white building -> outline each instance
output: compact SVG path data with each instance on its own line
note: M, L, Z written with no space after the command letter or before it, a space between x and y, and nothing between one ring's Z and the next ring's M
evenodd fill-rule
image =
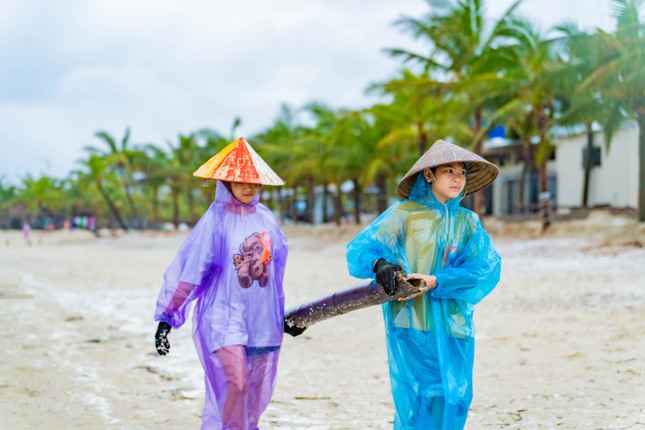
M539 209L539 189L537 172L524 175L524 165L521 154L521 143L517 141L507 142L502 145L486 148L485 157L497 165L500 169L500 175L491 187L484 190L487 206L484 213L500 216L537 213ZM556 184L558 180L554 164L554 155L547 162L548 188L550 192L550 204L554 207L558 203Z
M638 128L634 123L617 130L613 136L609 150L606 146L604 132L598 130L594 135L594 147L592 158L595 162L590 172L587 207L606 206L616 208L638 208L639 173ZM490 189L486 189L487 207L486 212L498 216L537 213L539 206L539 194L538 179L536 175L526 175L522 181L523 167L520 142L505 141L502 145L489 145L485 151L485 156L499 166L501 174ZM584 161L587 143L587 136L585 132L560 136L555 139L555 151L547 162L548 185L550 206L558 212L566 212L569 208L582 208L584 183ZM520 198L520 187L523 187L523 203Z
M589 182L588 207L609 206L619 208L638 208L639 173L638 168L639 153L638 148L638 126L630 125L617 130L614 135L608 150L605 144L605 137L602 131L594 133L594 145L600 153L599 165L592 167ZM583 159L587 142L586 133L582 133L558 139L556 143L556 154L554 162L554 169L557 176L557 208L581 207L582 203L584 183L584 168Z

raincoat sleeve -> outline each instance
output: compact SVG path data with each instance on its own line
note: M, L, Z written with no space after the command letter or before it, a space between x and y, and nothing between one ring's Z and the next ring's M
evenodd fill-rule
M477 218L472 234L461 251L455 255L449 257L445 268L434 273L437 279L437 287L429 291L433 298L445 298L462 300L472 304L476 304L492 291L499 281L501 269L501 259L490 238Z
M397 263L401 260L400 255L401 249L399 243L402 232L402 223L397 214L396 210L397 204L395 204L378 217L346 245L346 258L350 275L362 279L374 279L375 275L373 269L374 262L380 258L382 258L389 262Z
M220 244L216 236L221 229L216 228L213 216L203 216L188 236L164 273L162 286L156 303L155 320L167 322L174 328L178 328L184 324L190 308L190 303L195 299L200 296L218 270L216 254Z

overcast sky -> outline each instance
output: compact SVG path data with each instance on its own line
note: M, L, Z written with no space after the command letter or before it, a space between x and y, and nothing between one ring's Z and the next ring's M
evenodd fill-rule
M194 0L169 1L159 0L0 0L0 177L15 185L28 174L64 177L75 167L75 161L85 156L83 146L100 144L93 133L103 129L119 140L130 126L132 143L176 142L178 134L210 127L227 136L236 115L243 120L236 134L249 136L273 124L282 103L298 108L315 99L332 107L360 108L377 101L365 95L366 85L391 78L401 64L381 52L384 47L416 48L415 42L391 24L402 15L419 17L430 10L424 0L254 0L250 1ZM611 28L609 0L524 0L519 11L545 29L563 21L574 21L590 30L596 27ZM497 16L511 4L512 0L487 0L489 16Z

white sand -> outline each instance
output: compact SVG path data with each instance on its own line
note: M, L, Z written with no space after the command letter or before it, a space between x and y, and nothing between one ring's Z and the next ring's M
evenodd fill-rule
M135 233L98 239L85 232L33 232L29 246L19 232L0 232L0 429L198 429L203 397L202 371L194 351L189 324L171 334L171 355L158 357L152 341L156 325L152 316L162 273L186 234ZM645 237L643 228L600 214L590 221L558 225L546 236L538 239L530 224L501 227L492 221L488 225L503 258L503 279L495 291L476 307L477 343L474 396L467 429L645 429L645 249L632 243ZM285 337L275 394L260 426L265 429L390 429L393 415L380 309L376 306L319 323L297 338ZM344 245L358 230L353 227L326 227L286 227L290 248L286 286L287 308L360 283L346 274Z

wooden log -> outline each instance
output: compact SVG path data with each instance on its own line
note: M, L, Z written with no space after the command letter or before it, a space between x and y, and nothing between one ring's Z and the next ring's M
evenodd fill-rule
M342 290L330 295L299 306L289 310L285 314L285 323L292 327L305 328L324 320L353 311L382 304L386 302L409 296L424 290L426 283L422 279L416 278L406 281L403 273L398 273L397 278L397 291L394 296L389 296L380 284L374 282Z

